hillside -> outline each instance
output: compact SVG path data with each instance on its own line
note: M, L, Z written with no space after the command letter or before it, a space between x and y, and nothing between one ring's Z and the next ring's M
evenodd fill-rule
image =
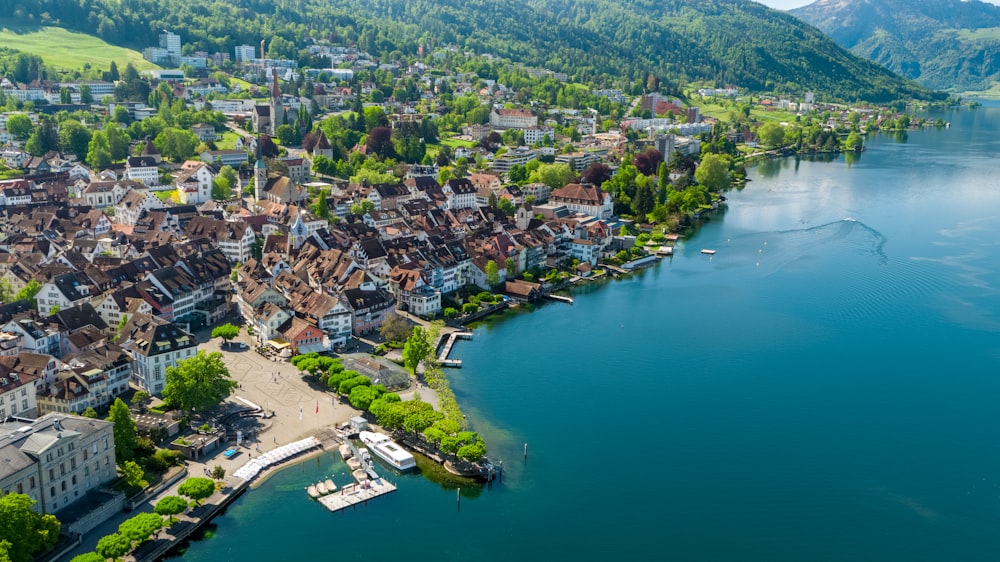
M112 43L138 48L155 43L158 30L169 28L198 50L231 52L237 44L257 45L262 37L270 39L269 49L276 56L296 56L312 36L357 43L364 50L388 57L394 50L412 56L420 45L431 48L449 44L568 74L576 81L598 84L644 83L650 72L674 82L704 80L735 84L757 91L815 91L821 96L882 101L904 97L930 98L936 95L842 49L823 34L788 15L748 0L236 0L131 0L125 4L116 0L0 0L0 9L23 19L40 14L61 25L92 33Z
M975 0L819 0L812 4L789 12L795 16L823 30L839 44L856 54L870 59L931 88L959 91L987 89L1000 78L1000 7Z
M7 48L40 56L47 66L68 69L78 69L89 63L93 67L107 68L112 60L123 67L127 63L131 63L138 69L150 69L158 67L142 59L141 53L134 50L112 45L94 36L57 27L43 26L31 26L0 19L0 44Z

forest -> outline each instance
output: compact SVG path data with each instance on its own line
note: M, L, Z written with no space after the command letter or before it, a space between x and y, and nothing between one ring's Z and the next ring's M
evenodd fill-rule
M880 102L903 98L944 99L942 95L900 77L878 65L850 54L817 30L791 16L748 0L338 0L234 0L0 0L0 9L20 24L56 25L96 35L111 43L138 49L155 44L163 28L181 35L185 51L231 52L239 44L258 45L262 38L268 41L268 57L307 59L306 47L317 39L354 45L385 60L414 58L422 46L427 54L445 45L567 74L571 81L597 86L645 84L650 75L676 83L703 81L735 85L755 91L789 92L814 91L826 98Z

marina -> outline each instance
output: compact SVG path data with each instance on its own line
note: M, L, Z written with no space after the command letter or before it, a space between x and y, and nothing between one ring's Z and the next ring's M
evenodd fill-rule
M348 485L342 488L339 493L334 493L320 497L316 500L333 513L359 504L363 504L377 497L396 491L396 485L381 478Z

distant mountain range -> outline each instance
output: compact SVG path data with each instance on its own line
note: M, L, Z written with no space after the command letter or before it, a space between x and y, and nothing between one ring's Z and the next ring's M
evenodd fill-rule
M0 12L24 22L47 23L92 33L111 43L139 48L155 44L161 28L180 34L184 43L209 52L228 50L239 44L258 45L263 37L278 54L298 56L311 37L327 37L354 43L366 51L388 58L395 50L408 55L423 47L450 45L564 73L575 81L611 85L645 84L649 73L674 83L708 80L720 85L731 84L757 91L814 92L847 100L887 101L900 98L933 99L939 95L843 49L817 30L784 13L749 0L0 0Z
M789 11L795 16L825 32L841 46L931 88L958 91L989 89L1000 77L1000 7L977 0L818 0L812 4Z

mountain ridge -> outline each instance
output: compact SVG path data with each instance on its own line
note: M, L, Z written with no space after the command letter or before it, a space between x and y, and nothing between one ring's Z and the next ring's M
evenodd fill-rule
M819 0L806 6L788 11L794 16L822 30L841 46L860 56L868 58L906 77L917 81L931 88L957 90L985 90L1000 79L1000 6L975 0Z
M382 57L396 51L412 55L421 46L454 45L480 53L491 53L516 62L567 73L574 80L598 84L644 83L650 73L674 82L708 81L745 87L754 91L815 92L822 96L847 100L889 101L900 98L936 99L942 96L843 50L817 30L787 14L747 0L376 0L189 0L0 0L0 10L21 18L55 17L65 27L93 33L113 43L139 47L153 45L160 29L171 29L198 50L231 52L236 44L257 45L262 37L281 37L279 54L296 54L310 37L336 37Z

